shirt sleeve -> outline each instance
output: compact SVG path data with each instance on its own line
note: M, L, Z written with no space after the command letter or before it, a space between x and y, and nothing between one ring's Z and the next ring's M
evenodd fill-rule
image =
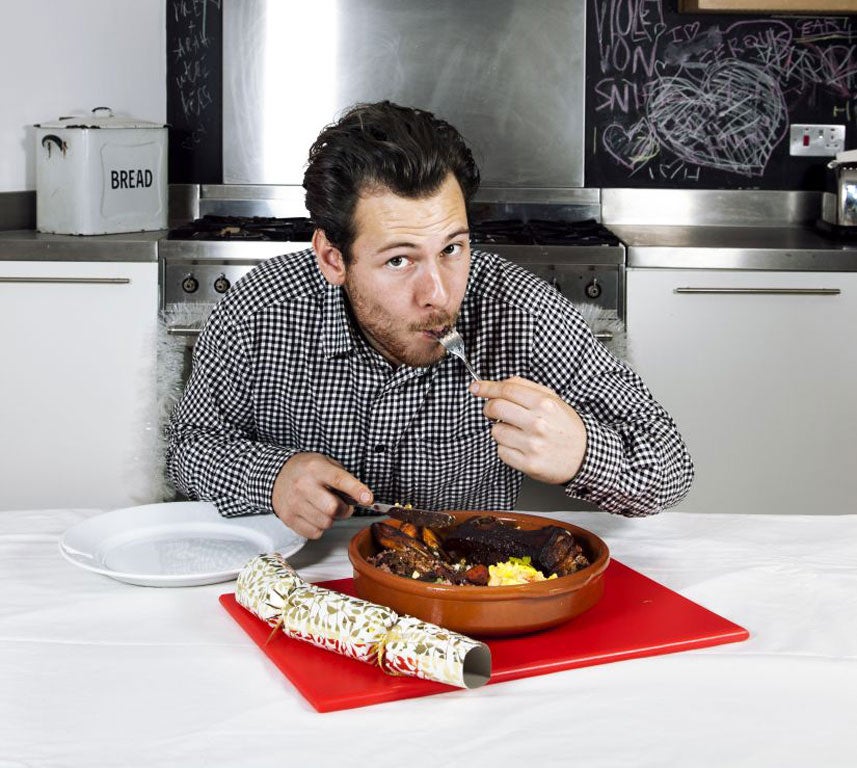
M586 428L587 446L583 462L578 472L566 486L568 495L588 501L604 510L628 516L642 516L656 513L679 502L689 491L694 475L692 460L673 419L653 397L640 377L625 364L614 357L594 336L578 312L568 307L558 322L556 317L543 319L536 348L543 351L536 359L540 376L577 410Z
M212 501L220 513L226 517L273 512L272 495L274 482L282 466L298 450L257 441L249 384L252 380L252 368L245 344L234 323L219 304L212 314L194 349L193 369L183 394L173 412L166 430L167 446L166 462L168 474L178 490L190 498Z

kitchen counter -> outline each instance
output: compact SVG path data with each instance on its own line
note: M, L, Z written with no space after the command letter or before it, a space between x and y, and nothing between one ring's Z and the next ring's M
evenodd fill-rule
M809 226L783 225L774 227L752 226L686 226L607 224L610 229L627 245L627 267L813 271L857 271L857 237L847 240L829 236Z
M837 240L807 226L681 226L616 224L608 226L626 246L628 267L819 271L857 271L857 236L852 240ZM53 235L28 230L0 230L0 260L154 262L158 260L158 241L167 236L167 230L92 236ZM178 246L191 253L196 243L180 241ZM279 252L282 244L272 243L270 250ZM209 249L219 244L208 242L205 246Z
M68 261L154 262L158 260L158 240L166 236L167 230L143 232L83 236L46 234L31 230L0 230L0 261L43 261L47 262Z
M808 226L682 226L614 224L608 226L627 247L627 267L737 269L809 271L857 271L857 238L846 240L828 236ZM0 260L67 261L158 261L158 240L166 237L168 230L91 236L51 235L29 230L0 230ZM190 252L195 244L189 241L178 244ZM208 249L218 244L206 243Z
M589 766L801 767L809 764L835 768L853 765L853 730L857 715L857 515L717 515L670 513L640 520L586 512L553 514L597 532L609 544L614 558L750 630L749 640L710 648L593 666L482 687L326 714L317 714L218 604L218 595L234 591L234 582L198 587L163 589L131 586L76 568L61 557L57 544L62 531L98 511L60 509L0 513L0 758L8 766L197 766L368 765L379 768L410 762L433 766L585 763ZM345 545L367 518L340 521L320 542L312 542L290 560L305 579L316 581L351 575Z

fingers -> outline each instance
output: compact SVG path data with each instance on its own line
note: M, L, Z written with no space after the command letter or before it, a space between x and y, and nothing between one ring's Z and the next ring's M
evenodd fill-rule
M501 381L481 381L472 383L470 387L471 393L488 401L483 413L490 419L514 425L523 429L529 429L533 426L534 416L550 417L556 410L558 397L555 392L547 387L520 377L512 377Z
M346 503L351 504L355 503L367 505L373 503L373 494L371 489L343 468L339 467L338 471L332 476L323 481L329 490Z
M540 461L542 457L548 456L554 446L546 421L533 416L528 411L528 416L520 422L524 427L507 420L491 427L491 434L497 446L499 458L510 466L529 475L534 471L536 462ZM490 408L486 405L486 412Z
M491 428L491 434L497 445L498 456L503 462L533 478L548 483L565 482L575 474L582 463L586 447L586 430L579 414L552 390L540 384L518 377L514 377L501 381L479 381L471 384L471 392L487 401L483 410L485 416L497 422Z
M289 517L278 515L285 524L299 535L310 540L317 540L322 536L329 526L325 527L319 526L309 521L299 517Z
M549 388L535 382L517 376L498 381L484 380L472 382L469 389L472 394L487 400L505 400L516 404L528 409L535 409L541 401L556 397L556 393Z
M275 481L272 497L274 512L288 526L301 535L309 539L318 539L332 526L334 521L352 515L354 501L365 504L372 503L372 491L343 468L340 464L321 454L307 452L296 454L283 465Z

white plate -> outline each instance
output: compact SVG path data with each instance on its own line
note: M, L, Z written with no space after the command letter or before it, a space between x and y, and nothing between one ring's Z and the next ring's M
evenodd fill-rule
M217 583L234 579L243 566L255 555L277 551L287 557L299 551L307 542L273 515L223 518L211 502L169 502L114 510L78 523L65 532L60 541L60 551L70 562L83 568L127 583L146 586L192 586Z

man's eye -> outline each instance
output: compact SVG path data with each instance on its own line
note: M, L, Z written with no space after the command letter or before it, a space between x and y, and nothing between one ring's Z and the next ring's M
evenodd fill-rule
M451 243L442 250L445 255L456 255L461 252L463 246L459 243Z
M407 258L403 256L393 256L385 263L390 267L394 269L400 269L407 265Z

